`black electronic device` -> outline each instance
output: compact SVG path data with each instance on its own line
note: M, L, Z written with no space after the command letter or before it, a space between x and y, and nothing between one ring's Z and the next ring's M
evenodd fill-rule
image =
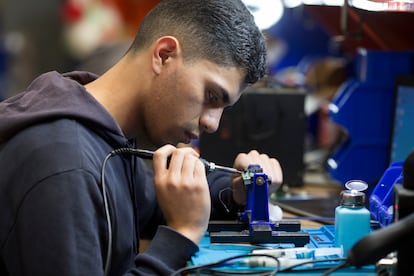
M304 101L305 95L303 91L291 89L261 88L252 88L244 93L236 104L231 107L225 109L218 130L213 134L203 133L199 140L200 155L209 160L214 160L218 163L231 167L237 154L255 149L278 159L282 168L284 176L284 184L297 187L303 185L303 174L304 166L303 157L306 126L306 117L304 113Z

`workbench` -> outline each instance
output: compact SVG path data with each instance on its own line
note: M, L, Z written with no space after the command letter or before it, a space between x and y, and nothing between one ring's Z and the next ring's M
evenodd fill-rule
M334 210L323 210L318 214L307 212L305 207L300 213L301 210L291 206L295 204L288 205L287 200L281 200L281 206L283 210L283 220L299 220L303 231L308 232L310 236L310 243L305 246L311 248L334 247L334 231L333 218ZM281 247L292 248L292 245L280 244L262 244L234 243L230 244L216 243L211 243L208 232L200 243L200 250L197 255L193 257L189 265L194 266L215 262L231 257L252 253L252 251L261 247L272 247L276 248ZM310 185L290 191L290 197L294 200L303 199L302 206L306 202L314 205L318 198L325 201L330 199L334 201L331 205L331 208L335 206L335 199L341 190L341 186L328 185ZM353 267L343 268L330 274L332 275L377 275L374 265L357 269ZM323 270L313 271L281 272L277 275L287 274L292 275L320 275L326 270L328 266L332 266L333 262L326 262L315 265ZM247 267L243 264L235 265L227 269L233 269L239 272L243 271L253 271L262 272L267 269L269 271L270 268L258 267ZM277 200L269 198L277 204ZM341 257L339 256L329 256L332 257Z

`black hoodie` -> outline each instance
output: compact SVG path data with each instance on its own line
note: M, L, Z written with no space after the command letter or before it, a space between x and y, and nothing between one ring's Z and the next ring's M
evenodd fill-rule
M0 103L0 275L103 275L108 245L108 222L105 212L101 181L101 169L105 158L113 149L135 146L124 135L110 114L82 87L98 76L85 72L74 72L62 75L56 72L50 72L39 77L22 93ZM110 265L110 275L168 275L185 264L198 249L197 245L169 227L159 226L164 221L156 202L152 173L142 160L128 155L117 155L107 160L104 172L104 179L112 226L112 253ZM224 210L221 201L227 201L227 207L235 207L229 197L218 199L219 191L229 184L228 175L210 174L209 179L214 216ZM138 254L139 238L153 238L145 253Z

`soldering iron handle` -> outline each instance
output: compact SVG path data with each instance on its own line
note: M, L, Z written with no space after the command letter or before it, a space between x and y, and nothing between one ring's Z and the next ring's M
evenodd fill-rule
M125 153L132 154L141 158L146 159L152 160L154 152L149 150L140 149L126 148L120 148L111 152L112 155L120 154ZM206 160L200 157L200 161L204 164L207 173L211 172L215 170L215 164ZM167 164L169 164L170 158L168 158Z

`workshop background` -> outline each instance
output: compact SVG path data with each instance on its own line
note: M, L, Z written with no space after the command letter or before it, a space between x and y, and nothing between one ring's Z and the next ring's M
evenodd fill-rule
M395 144L396 118L396 93L401 76L413 77L414 36L410 35L414 20L414 1L297 1L262 0L245 2L256 13L265 11L277 21L262 28L268 40L268 76L248 91L234 107L225 111L219 131L212 135L204 135L192 145L198 148L202 155L218 163L228 164L236 152L253 148L265 151L278 158L285 173L284 192L290 187L301 187L309 182L340 186L350 179L360 179L368 182L372 190L395 156L396 151L402 152L401 159L413 149L413 143L404 141L402 149ZM143 17L159 1L151 0L3 0L0 5L0 99L22 92L36 76L49 70L66 71L84 69L101 74L123 54ZM413 130L405 127L404 134L411 137ZM405 103L406 108L412 107L414 102ZM373 4L373 10L366 4Z

